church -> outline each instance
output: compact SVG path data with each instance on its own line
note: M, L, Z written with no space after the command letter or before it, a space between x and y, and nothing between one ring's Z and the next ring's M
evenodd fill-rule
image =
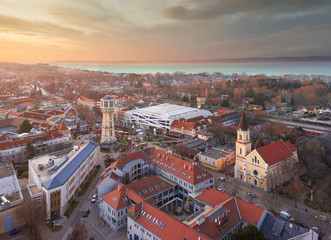
M292 175L291 170L296 162L298 161L297 152L297 148L289 141L285 142L282 140L277 141L268 145L252 150L252 143L250 137L250 130L248 127L244 111L242 112L240 121L237 132L236 151L236 161L234 169L234 173L235 177L249 184L263 189L267 191L277 186L290 179Z

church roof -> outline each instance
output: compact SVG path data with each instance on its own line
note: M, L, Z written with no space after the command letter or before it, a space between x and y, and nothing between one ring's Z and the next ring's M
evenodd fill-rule
M242 130L246 131L248 129L248 125L246 119L244 111L242 111L239 125L238 127Z

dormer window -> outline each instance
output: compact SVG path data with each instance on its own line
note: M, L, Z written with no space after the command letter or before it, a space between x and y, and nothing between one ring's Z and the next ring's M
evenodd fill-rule
M104 101L104 107L108 107L108 101Z

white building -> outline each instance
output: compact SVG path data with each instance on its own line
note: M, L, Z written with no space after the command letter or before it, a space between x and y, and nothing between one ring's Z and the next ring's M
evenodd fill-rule
M100 213L100 220L107 224L115 231L125 226L127 222L128 208L135 205L140 204L147 199L154 207L159 207L174 199L175 186L166 181L166 180L153 175L148 177L131 183L126 185L120 183L116 185L116 189L108 193L102 197L99 203Z
M29 183L37 185L38 189L42 191L43 195L43 201L46 205L47 216L53 219L63 215L68 206L68 202L72 200L78 193L88 177L92 172L93 168L96 164L97 160L97 143L90 141L79 149L74 150L65 156L60 157L56 157L52 155L46 155L29 160Z
M183 106L165 103L160 105L127 111L126 120L126 124L130 126L148 128L154 128L165 129L170 131L170 127L174 120L187 119L191 119L197 117L202 116L206 118L213 115L212 113L206 110L202 110L200 109Z

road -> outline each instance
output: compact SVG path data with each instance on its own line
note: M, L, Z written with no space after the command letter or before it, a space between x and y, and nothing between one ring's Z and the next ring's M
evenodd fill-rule
M294 122L287 121L274 119L269 118L268 120L272 122L276 122L281 123L285 125L300 127L301 127L305 130L316 130L321 131L327 133L331 133L331 128L327 127L318 126L309 124Z
M268 193L259 188L253 187L250 185L242 182L237 179L232 178L227 176L227 180L224 182L216 180L216 187L227 193L227 185L235 182L240 189L237 197L249 202L252 198L248 197L247 192L255 193L257 197L253 199L252 203L260 207L265 208L263 201L264 196L271 196L274 198L276 198L279 204L279 211L286 211L292 214L295 219L306 224L310 227L318 226L321 222L317 221L315 218L316 215L326 215L330 222L331 214L327 214L311 208L304 205L304 195L297 203L297 207L294 207L294 200L283 197L279 195L272 195L272 193ZM326 222L326 225L329 224L325 235L323 239L331 239L331 224ZM214 175L218 180L218 177L225 177L225 175L216 171L207 169L207 171ZM307 208L307 212L305 211Z

